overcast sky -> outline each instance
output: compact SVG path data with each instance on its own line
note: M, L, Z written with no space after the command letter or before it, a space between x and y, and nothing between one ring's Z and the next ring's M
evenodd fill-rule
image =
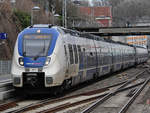
M93 6L93 5L92 1L94 0L88 0L91 6Z
M93 2L98 1L101 3L108 1L106 0L78 0L81 1L89 1L90 6L93 6L94 5Z
M93 2L98 1L102 3L105 2L107 2L107 0L86 0L90 2L89 3L92 7L94 5Z

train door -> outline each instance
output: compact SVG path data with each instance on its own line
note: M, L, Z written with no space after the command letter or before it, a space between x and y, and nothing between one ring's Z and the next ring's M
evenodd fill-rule
M86 79L86 71L84 69L84 58L83 54L84 56L83 49L82 47L81 49L81 45L79 45L77 46L78 50L78 54L79 58L78 61L79 59L79 64L78 69L79 75L81 73L80 77L81 75L81 82L84 82Z
M69 70L69 75L73 76L74 74L74 62L75 64L74 59L74 54L73 45L69 44L68 43L69 55L69 65L68 72Z
M115 59L114 50L114 46L115 45L111 44L111 53L112 57L111 61L112 61L111 65L111 69L112 73L114 69L114 62L115 64L114 57Z
M137 63L137 49L138 48L134 47L135 54L134 55L135 61L134 59L135 62L135 66Z
M98 64L99 66L98 57L98 48L97 50L98 44L96 43L97 42L93 40L94 45L95 49L95 53L94 51L95 55L95 58L94 56L95 60L94 58L96 65L96 71L94 75L94 78L97 78L99 75L99 71Z
M78 58L78 54L77 47L74 43L73 47L74 55L74 74L77 75L78 75L78 70L79 72L78 65L79 59Z
M123 69L123 55L124 57L123 47L121 45L121 66L122 64L121 68Z
M108 49L108 65L109 69L108 71L110 74L111 70L112 60L111 47L108 43L107 45Z
M99 72L99 76L103 75L102 72L103 59L102 50L102 45L99 49L99 69L100 67ZM102 43L98 44L101 45L101 44Z
M81 68L83 72L84 81L85 81L87 77L86 78L87 74L87 61L86 52L86 48L82 47L84 48L81 48L82 53L81 51L82 56L81 54L82 58L81 64L82 62L81 66L82 64Z
M65 54L66 62L65 60L66 64L66 77L69 77L69 53L68 55L69 51L68 47L65 43L64 45Z

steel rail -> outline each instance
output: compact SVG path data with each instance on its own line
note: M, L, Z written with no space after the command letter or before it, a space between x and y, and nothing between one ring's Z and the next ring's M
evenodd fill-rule
M109 90L109 88L115 87L124 83L126 82L124 80L123 82L117 83L113 85L99 89L96 90L83 93L70 96L58 98L51 100L51 97L50 99L46 99L34 104L28 105L22 108L12 111L10 112L14 113L18 113L27 111L32 110L36 108L38 108L44 105L46 105L62 101L64 100L73 98L81 96L86 96L90 95L88 96L95 94L104 92Z
M4 111L11 108L18 106L18 104L16 104L24 99L15 99L17 100L12 100L2 104L0 104L0 112Z
M95 94L101 93L109 90L109 88L112 88L123 84L127 81L124 81L117 83L100 89L99 89L86 92L70 96L58 98L57 100L57 98L52 100L52 98L43 100L37 103L28 105L24 107L17 110L12 111L10 112L16 113L23 112L35 109L36 108L38 108L44 105L46 105L56 102L62 101L66 99L69 99L81 96L86 96L90 95L88 96ZM100 97L107 95L105 94Z
M113 85L109 86L96 90L83 93L67 97L62 97L57 99L53 99L52 101L52 98L43 100L39 102L25 106L19 109L11 111L11 113L17 113L24 112L32 110L36 108L40 108L39 107L54 103L62 101L66 99L74 98L76 97L90 95L97 94L103 92L110 90L108 89L110 88L121 85L122 86L118 88L120 88L118 91L118 92L121 91L128 89L129 88L125 88L123 89L122 87L127 85L126 83L127 81L131 82L131 80L125 80L125 81L118 83L117 83ZM137 74L137 73L135 74L139 75L143 73L144 71L145 73L145 70L143 71L142 72ZM103 94L105 95L99 96L99 98L108 94L108 93ZM137 78L137 77L138 76L134 77ZM86 102L84 101L83 101L84 103ZM131 86L134 87L136 86ZM96 96L95 98L97 99ZM133 80L135 80L134 78Z
M9 80L4 80L0 81L0 87L4 87L10 85L12 86L12 79L7 79Z
M130 79L122 85L117 89L115 91L111 92L102 98L98 100L94 103L92 104L87 108L80 113L90 113L92 111L98 106L104 102L117 93L123 88L133 81L137 79L138 77L139 76L145 72L146 71L148 70L146 68L145 70L140 73L139 73L134 77Z
M47 109L43 111L38 112L38 113L42 112L43 113L49 113L58 112L65 109L79 105L90 102L95 101L95 100L103 97L107 95L108 94L110 94L106 92L105 94L104 92L104 94L93 97L79 101L73 103L69 103L69 102L65 104L62 104L58 106L48 109ZM144 83L144 81L141 82L134 85L132 85L122 89L119 89L117 93L120 92L130 89L134 87L136 87Z
M136 92L131 98L123 107L118 113L125 113L128 109L129 107L133 102L136 98L138 96L148 83L150 79L149 77L144 83Z
M44 105L47 105L55 102L62 101L66 99L74 98L77 97L81 96L85 96L101 93L109 90L109 88L112 88L123 84L128 80L126 80L118 83L116 83L115 84L99 89L90 91L74 95L65 97L62 97L57 99L57 98L52 100L52 98L48 99L50 98L41 101L34 104L31 104L21 108L17 110L11 111L14 113L18 113L27 111L32 110L36 108L38 108ZM107 94L102 95L104 96Z

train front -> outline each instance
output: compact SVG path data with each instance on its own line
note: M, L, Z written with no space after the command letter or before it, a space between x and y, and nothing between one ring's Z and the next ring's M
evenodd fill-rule
M56 44L57 40L58 40L59 34L56 29L52 28L28 28L24 30L18 35L18 38L15 46L14 53L12 64L11 73L13 77L13 84L15 88L20 89L27 89L30 91L32 91L27 88L31 88L42 89L48 87L50 87L61 84L60 80L58 79L62 78L58 75L61 73L59 66L59 61L57 58L56 54L54 54L53 55Z

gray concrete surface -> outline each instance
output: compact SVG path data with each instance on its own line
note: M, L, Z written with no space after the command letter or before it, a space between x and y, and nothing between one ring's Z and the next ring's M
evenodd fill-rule
M5 80L12 79L11 75L9 74L1 74L0 77L0 82Z
M12 83L11 79L12 81L11 76L10 74L2 74L4 75L0 75L0 104L1 102L1 101L6 100L14 96L14 89L12 85Z

